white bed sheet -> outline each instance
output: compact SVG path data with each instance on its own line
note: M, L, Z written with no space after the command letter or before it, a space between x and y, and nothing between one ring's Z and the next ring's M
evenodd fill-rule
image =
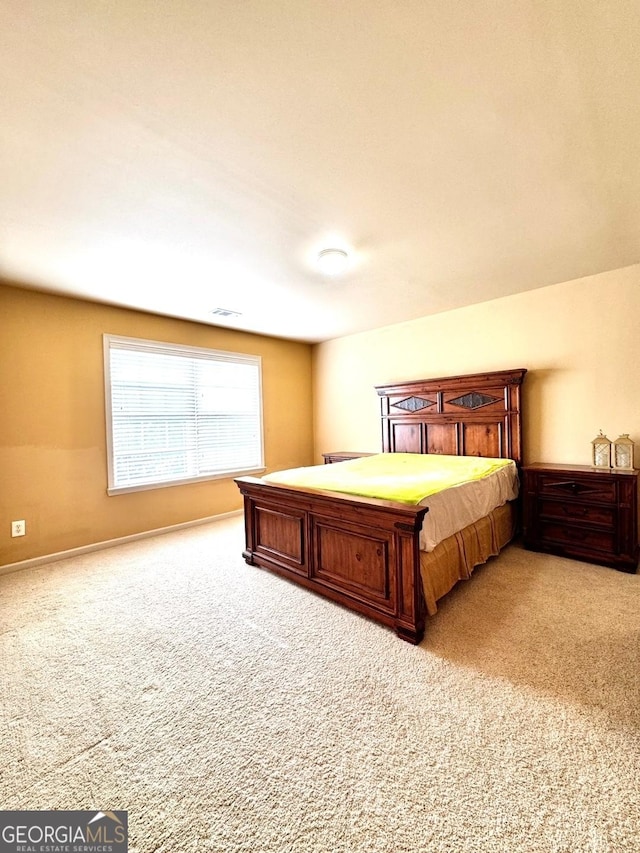
M420 535L420 549L426 551L431 551L442 541L472 523L487 515L495 508L518 496L519 486L517 466L513 463L479 480L475 480L434 494L424 499L420 504L429 507L429 511L426 515Z

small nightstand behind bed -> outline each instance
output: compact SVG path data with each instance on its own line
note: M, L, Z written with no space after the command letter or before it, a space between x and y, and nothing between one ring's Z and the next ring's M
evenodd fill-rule
M324 464L331 464L358 458L375 455L371 453L352 451L341 451L337 452L323 453Z

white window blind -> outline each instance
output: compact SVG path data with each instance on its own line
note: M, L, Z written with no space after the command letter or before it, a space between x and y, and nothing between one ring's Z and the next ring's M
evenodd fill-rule
M109 469L108 476L110 494L255 471L263 467L261 377L260 357L105 335L105 375Z

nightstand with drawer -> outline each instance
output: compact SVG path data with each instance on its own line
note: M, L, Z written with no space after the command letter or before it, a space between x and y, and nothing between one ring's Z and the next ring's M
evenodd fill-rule
M525 547L613 567L628 572L635 572L638 565L638 471L625 471L617 469L600 470L587 466L536 463L523 468L523 538Z

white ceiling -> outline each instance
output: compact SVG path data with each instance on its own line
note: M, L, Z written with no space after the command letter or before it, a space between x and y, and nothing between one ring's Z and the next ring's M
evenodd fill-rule
M640 260L640 0L112 0L0 0L0 274L9 282L174 316L307 341L323 340L636 263ZM318 250L330 245L349 247L354 263L343 277L326 280L312 265ZM219 307L242 312L239 318L219 319L208 313Z

